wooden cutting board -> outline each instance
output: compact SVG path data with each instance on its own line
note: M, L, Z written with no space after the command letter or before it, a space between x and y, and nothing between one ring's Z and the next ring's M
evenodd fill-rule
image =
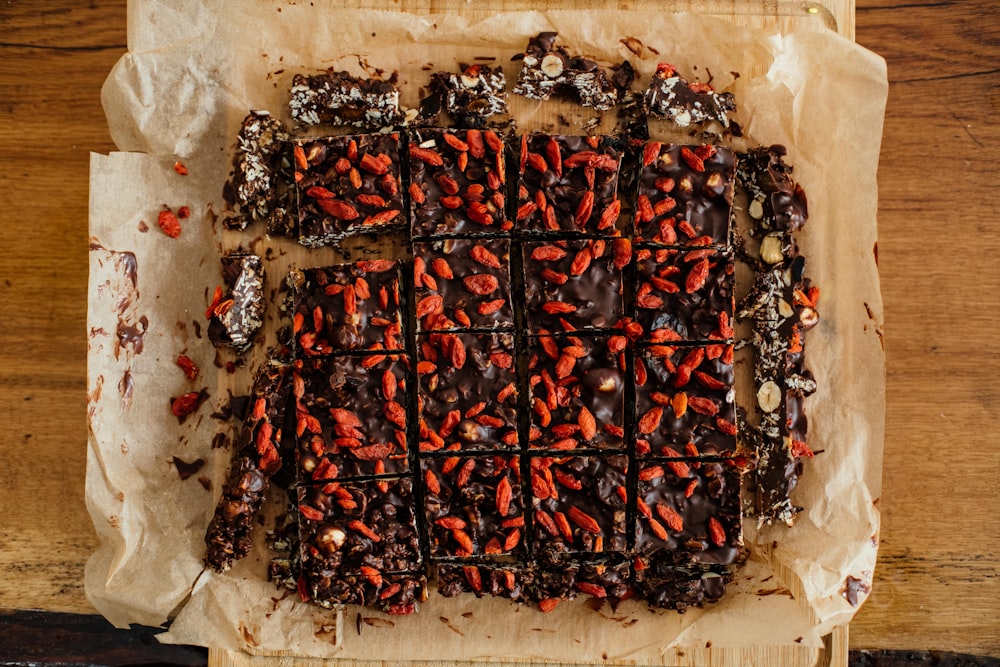
M788 32L809 23L819 23L853 41L855 28L855 0L824 0L820 2L773 0L618 0L614 6L622 10L695 12L729 19L738 25L759 28L776 28L782 32ZM848 626L842 626L824 638L824 649L818 650L795 647L756 646L737 649L723 648L678 651L668 664L680 667L747 667L751 665L765 665L771 667L846 667L848 660ZM540 4L532 0L494 0L488 3L469 0L345 0L344 5L365 9L390 9L415 13L460 12L472 18L486 17L500 11L523 11L543 8L560 9L608 9L610 4L601 0L570 0ZM313 667L339 665L354 667L411 667L430 663L298 658L292 655L255 656L239 651L209 649L208 667ZM484 662L446 662L447 667L496 667L500 665L516 665L520 667L548 664L529 661Z

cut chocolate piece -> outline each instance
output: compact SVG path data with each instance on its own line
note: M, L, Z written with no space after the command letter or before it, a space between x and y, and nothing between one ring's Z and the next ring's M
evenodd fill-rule
M265 220L269 234L286 236L294 232L295 224L293 190L293 178L287 128L281 121L271 116L269 111L251 111L242 124L237 140L232 186L234 203L237 208L235 215L226 219L224 224L229 229L244 229L253 222Z
M299 481L318 482L341 478L407 471L407 416L405 407L406 377L410 365L403 355L370 355L313 358L297 362L295 371L297 455Z
M513 227L504 216L506 172L503 140L494 130L457 130L428 128L414 130L409 146L411 223L412 236L419 237L453 234L471 235L504 233Z
M632 568L627 558L620 554L609 554L606 558L593 562L581 562L576 577L575 588L581 592L596 598L609 601L612 607L616 607L621 601L628 599L634 595L634 589L632 585Z
M644 248L636 250L635 317L649 337L663 336L660 331L676 333L682 341L730 340L733 336L732 322L734 306L734 265L730 256L715 248L706 248L687 250L661 248L655 249Z
M522 244L525 288L525 309L528 326L531 333L550 332L569 332L581 329L611 329L623 315L622 284L622 269L631 260L631 245L627 239L617 238L609 241L599 239L555 240L547 242L526 242Z
M736 451L736 428L733 383L733 344L715 344L690 347L659 345L642 350L635 358L636 438L636 453L640 456L648 455L669 457L730 456Z
M734 578L731 570L725 567L692 565L684 558L666 551L660 551L649 558L636 558L636 584L641 596L653 607L675 610L682 614L690 607L702 607L706 603L715 603L724 597L726 585Z
M441 450L475 450L517 448L517 385L513 334L450 333L423 335L418 338L418 378L419 448L421 452Z
M416 611L419 603L427 599L427 579L423 573L403 574L386 574L372 573L365 575L336 575L324 570L312 572L306 582L305 592L310 596L311 601L321 606L330 608L345 604L349 604L372 607L391 615L407 615Z
M406 227L401 191L398 133L331 137L297 142L293 147L298 210L298 239L301 244L311 247L336 244L349 236L361 233L382 233Z
M314 594L317 587L329 587L325 580L350 575L374 576L395 573L412 573L420 570L422 565L413 511L415 506L411 478L350 482L298 487L300 553L302 574L313 589L313 598L326 597Z
M803 399L816 390L816 383L804 362L804 334L820 320L815 306L820 292L804 278L804 259L800 256L792 234L804 225L808 216L806 194L791 178L792 168L784 163L785 148L780 146L758 148L740 156L738 171L739 182L749 195L747 210L751 224L750 235L760 239L759 261L748 260L755 270L754 286L740 304L739 316L751 321L754 356L754 375L760 419L756 427L747 426L746 438L756 450L758 462L754 475L754 507L760 523L783 522L791 526L798 510L791 502L791 494L801 473L801 460L814 454L807 444L807 423Z
M728 128L730 123L728 114L736 110L735 98L732 93L717 93L709 83L689 82L679 75L673 66L665 63L659 63L643 99L643 111L650 116L668 118L681 127L714 121Z
M529 340L529 380L531 410L531 447L562 450L584 447L620 449L624 447L625 337L620 335L589 337L565 336L556 337L543 335Z
M530 99L545 100L554 95L577 102L583 106L603 111L613 108L628 93L634 78L634 71L630 63L625 61L610 70L611 76L593 60L569 54L564 47L555 45L557 32L543 32L530 39L523 57L522 66L514 92Z
M528 134L522 136L519 170L518 206L515 223L518 230L528 232L582 232L613 237L619 233L616 228L622 204L617 198L617 188L622 152L617 141L607 137Z
M395 125L403 121L403 115L399 107L399 92L394 81L354 77L347 72L330 70L324 73L309 76L297 74L293 77L289 104L291 115L297 122L312 125L320 124L347 125L373 130Z
M507 598L521 603L528 599L529 588L533 581L533 572L522 565L514 563L489 563L478 561L469 564L441 562L437 565L438 591L444 597L453 597L469 591L479 597L486 595Z
M459 329L482 329L513 328L514 322L510 294L510 242L505 239L445 239L441 240L413 243L415 299L418 329L424 331Z
M292 271L289 278L293 291L293 331L296 346L304 357L324 356L334 352L368 350L403 350L399 284L400 278L399 262L387 260L363 260L354 263Z
M228 346L239 352L244 352L250 348L263 322L266 306L263 293L264 270L260 256L240 250L221 257L223 280L226 286L225 293L220 286L216 288L214 298L207 314L210 318L208 329L208 337L216 347Z
M738 170L740 185L748 191L750 198L748 213L755 225L758 233L771 231L794 232L802 228L808 217L807 199L804 190L791 177L792 167L784 163L783 158L787 152L784 146L775 145L768 147L758 147L740 155Z
M692 563L730 565L739 559L742 540L740 497L740 472L732 460L717 462L668 461L644 461L638 469L636 552L641 556L648 556L661 551L671 552L681 562L687 560Z
M529 588L529 596L538 602L542 611L551 611L560 601L573 599L577 596L576 579L581 565L567 557L561 544L535 541L535 555L532 565L534 576Z
M291 374L291 366L269 359L258 373L254 382L252 409L244 424L240 439L240 446L205 537L207 548L206 563L219 572L227 571L234 562L246 556L252 548L256 517L263 503L271 479L282 466L282 440Z
M629 459L624 455L598 456L594 455L561 458L545 457L532 458L530 463L535 549L547 548L557 552L623 552L626 547L626 477Z
M463 68L460 74L441 72L432 74L429 86L429 93L421 102L421 117L434 121L442 110L449 115L458 127L482 127L490 116L507 113L506 90L506 80L501 66L493 68L486 65L475 64Z
M521 553L525 550L523 504L521 492L519 456L487 456L439 458L424 458L420 463L424 487L424 507L431 556L436 558Z
M732 207L735 170L735 158L731 149L713 145L685 146L649 142L642 147L641 168L634 221L636 242L644 240L670 246L730 245L730 216Z

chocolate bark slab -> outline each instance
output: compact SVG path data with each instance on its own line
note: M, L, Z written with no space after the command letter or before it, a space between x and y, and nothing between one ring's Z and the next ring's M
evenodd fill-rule
M648 603L650 607L671 609L683 614L689 607L702 607L707 603L717 602L724 597L727 585L734 577L732 569L727 567L692 565L684 558L665 551L661 551L649 557L636 559L635 576L637 591Z
M521 493L519 456L493 456L422 458L420 466L424 488L424 510L431 556L435 558L461 557L521 553L525 552L523 503Z
M737 443L733 384L732 343L687 347L658 345L642 349L635 355L635 378L636 452L638 456L694 457L707 456L727 456L735 453Z
M268 359L256 376L252 394L252 407L240 434L240 445L205 538L207 549L206 562L214 569L221 572L229 569L235 561L247 555L252 548L255 519L263 503L272 478L283 465L283 452L282 441L291 382L291 366L275 360Z
M617 188L622 152L618 142L608 137L556 135L534 133L521 136L517 210L515 226L520 232L579 232L613 237L619 233L616 228L622 204L617 198Z
M293 236L295 231L294 190L288 130L282 122L265 110L252 110L243 121L237 139L232 186L232 195L236 208L235 215L226 219L224 225L229 229L245 230L252 222L265 221L268 233L274 235Z
M734 265L732 259L722 250L711 248L684 250L673 248L642 248L636 250L635 314L635 318L649 337L664 335L656 332L667 331L677 334L682 341L730 340L733 336L732 326L734 303Z
M306 246L313 247L336 244L349 236L361 233L382 233L405 228L400 176L399 135L394 133L321 138L296 142L293 147L298 217L298 242Z
M610 329L624 316L622 268L631 260L631 245L627 239L590 239L531 241L522 243L526 318L530 333L553 332L571 332L584 329Z
M636 241L647 241L663 245L684 247L710 245L728 246L730 242L730 216L732 207L735 170L735 157L732 149L708 144L686 146L648 142L641 147L639 183L634 221Z
M328 576L368 575L418 572L422 564L414 513L413 483L409 477L302 486L298 490L299 529L301 572L314 587Z
M530 461L534 550L550 550L555 553L574 553L623 552L626 548L626 479L629 459L624 455L553 457L549 456L533 457Z
M457 451L518 448L517 419L518 394L513 334L442 333L418 336L418 379L419 451L424 452L443 450Z
M576 102L583 106L605 111L614 107L628 91L634 78L632 66L626 61L608 70L601 68L596 61L570 54L564 47L555 45L557 32L543 32L530 39L522 58L522 65L514 92L530 99L545 100L554 95Z
M510 291L510 242L506 239L444 239L413 243L415 295L418 330L425 331L460 329L482 329L513 328L514 324Z
M758 462L754 475L754 508L760 523L782 522L791 525L799 509L792 504L791 495L801 473L802 459L814 455L807 444L807 422L803 400L816 390L816 381L805 367L804 334L819 322L816 306L820 292L804 278L804 258L800 255L793 236L808 220L806 192L792 179L792 168L784 162L785 148L777 145L757 148L740 155L737 174L740 186L747 192L751 235L759 240L758 258L748 259L755 271L754 285L739 306L739 317L750 321L752 329L751 343L754 351L754 379L757 390L758 426L748 428L747 438L756 451Z
M531 413L531 447L561 450L592 447L614 449L624 449L625 336L542 336L529 338L529 361L528 366Z
M527 602L529 590L534 578L532 570L518 563L489 563L476 561L468 564L442 562L437 565L438 591L444 597L453 597L463 593L474 593L478 598L487 595L506 598L519 602Z
M291 271L289 278L293 291L293 333L295 346L302 357L324 356L338 352L372 350L402 350L404 346L402 338L402 320L400 304L400 262L387 260L368 260L345 264Z
M733 93L716 93L713 87L709 84L688 81L681 76L672 65L660 62L643 97L642 104L644 112L650 116L667 118L679 126L701 125L713 120L725 127L730 126L729 113L737 110Z
M432 74L428 87L429 93L421 102L420 111L423 118L434 121L442 111L448 114L459 127L481 128L490 117L507 113L506 82L502 67L490 67L486 65L474 64L462 68L460 73L439 72Z
M491 235L509 232L512 226L504 215L506 173L504 140L492 129L414 129L409 144L411 235L416 238L451 234L472 235Z
M217 288L211 305L207 314L210 318L208 329L208 337L216 347L230 347L239 352L245 352L251 347L264 320L266 305L263 292L265 274L261 258L257 255L242 250L238 250L221 257L222 274L226 289Z
M739 560L742 540L740 497L741 472L732 460L710 461L648 460L641 463L638 470L637 519L635 530L635 548L639 557L647 557L662 551L670 552L678 562L723 565L731 565Z
M403 114L399 108L399 92L394 82L373 78L354 77L347 72L330 69L326 72L313 75L296 74L293 78L289 104L291 115L297 122L309 125L325 124L336 125L346 125L373 130L395 125L403 121Z
M403 355L368 355L315 358L297 362L294 370L298 474L300 482L320 482L334 479L402 472L407 470L407 414L404 406L409 362Z
M310 577L304 580L306 584L305 592L314 603L324 607L331 608L345 604L351 604L372 607L391 615L405 615L415 612L419 603L427 599L427 579L424 573L398 574L336 575L325 572L312 572Z

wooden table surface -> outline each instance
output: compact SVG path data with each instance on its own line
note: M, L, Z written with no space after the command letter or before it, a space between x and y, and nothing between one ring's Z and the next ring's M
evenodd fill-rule
M914 649L1000 656L1000 504L997 480L1000 475L1000 354L991 346L1000 306L1000 107L1000 4L920 0L857 0L856 40L888 60L890 88L879 176L879 259L885 305L888 396L881 547L873 595L850 627L851 649ZM114 151L98 96L102 81L125 50L125 0L25 2L0 1L0 157L0 303L6 323L0 334L0 610L40 610L94 614L83 593L83 567L96 544L84 497L88 174L89 153Z

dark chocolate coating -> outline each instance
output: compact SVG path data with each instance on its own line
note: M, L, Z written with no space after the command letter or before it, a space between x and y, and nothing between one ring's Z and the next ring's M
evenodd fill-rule
M644 240L672 246L703 245L707 243L725 246L730 244L730 215L732 206L735 171L735 156L731 149L719 146L683 146L663 143L651 164L642 167L639 178L639 203L636 208L635 237L637 241ZM712 156L703 159L684 157L682 153L710 150ZM663 190L657 187L657 179L671 179L674 186ZM644 216L642 203L644 198L649 200L652 216ZM658 144L646 144L645 150L653 151ZM658 204L666 207L660 215L655 212ZM692 167L699 162L703 162L703 170ZM686 231L685 222L692 228Z
M636 527L636 552L644 556L667 550L680 559L688 558L695 563L729 565L738 561L742 539L740 500L740 473L731 462L711 462L645 461L638 470L638 489L639 508ZM722 530L724 534L713 533L712 518L716 521L715 530ZM655 534L661 527L665 533L666 540ZM653 521L659 523L655 530L651 525Z
M556 552L623 552L626 547L626 505L617 488L625 486L628 460L624 455L605 456L580 456L563 458L543 457L532 458L530 463L535 549L549 548ZM560 528L561 520L556 513L561 513L568 523L569 535L565 534L566 525Z
M409 366L407 358L399 355L388 355L380 360L378 356L343 356L308 359L303 362L301 370L296 370L296 381L301 380L303 395L297 401L296 412L298 437L297 458L299 481L316 482L341 478L400 472L408 469L406 440L405 381ZM390 400L384 389L387 384L392 386Z
M425 458L420 463L424 492L424 507L431 557L477 556L484 554L523 553L525 548L519 462L519 457L498 456ZM467 536L472 548L470 552L462 543ZM500 503L506 503L506 514L500 515ZM433 486L435 481L439 490L435 492Z
M523 243L526 319L531 333L571 331L577 329L599 328L604 329L613 327L624 314L622 295L622 271L614 266L613 244L600 239L576 240L535 241ZM584 270L574 275L573 263L581 253L589 254L591 259ZM551 260L538 259L553 246L566 254L563 258ZM548 276L546 270L559 274L557 283Z
M409 477L392 480L373 480L298 487L300 555L302 571L308 581L317 587L326 577L337 578L347 575L362 575L374 570L380 574L417 572L422 565L414 516L413 484Z
M724 596L726 584L733 580L732 570L721 566L699 566L690 564L682 558L676 558L668 552L660 551L651 557L643 559L644 565L642 570L636 569L636 582L639 592L651 607L671 609L683 614L689 607L702 607L706 603L718 602Z
M253 390L253 410L244 423L240 438L240 446L205 537L207 548L206 562L217 571L227 571L235 561L247 555L252 548L256 516L263 503L272 477L282 466L285 453L281 446L290 389L291 366L268 361L257 374Z
M556 32L543 32L530 39L522 60L522 65L514 92L530 99L546 100L554 94L588 107L603 111L613 108L630 88L634 78L634 72L627 60L605 72L595 61L579 56L571 55L564 47L555 45Z
M453 597L470 591L478 597L488 594L495 597L501 597L524 603L528 598L528 589L533 581L533 574L531 570L519 564L493 564L478 562L465 564L441 562L437 565L438 591L444 597Z
M408 574L350 575L336 575L324 570L319 572L309 572L306 580L307 586L306 590L314 603L329 608L345 604L351 604L372 607L391 615L405 615L416 611L416 605L427 598L427 577L422 573Z
M700 89L696 90L669 65L661 64L652 78L643 98L643 110L647 115L669 118L682 127L714 121L728 128L729 122L728 113L736 110L735 100L732 93L718 93L702 84Z
M582 562L576 575L577 587L581 591L602 599L607 599L614 607L622 601L631 597L634 593L632 581L632 568L628 559L624 555L612 554L606 559L599 562Z
M616 203L618 177L622 153L615 141L609 138L539 134L522 135L521 149L522 153L519 170L518 220L514 223L521 232L583 232L608 236L616 235L617 215L612 216L612 223L601 228L600 224L606 210ZM590 213L585 216L581 210L581 201L587 192L593 195ZM552 210L548 217L539 204L540 197ZM553 160L553 151L559 152L559 166ZM525 151L533 155L528 160Z
M514 338L512 333L482 334L472 333L438 334L418 336L418 395L420 426L419 451L424 452L446 449L472 450L517 448L517 380L514 363ZM456 346L461 346L463 353L456 353ZM456 368L456 361L462 361L461 368Z
M429 303L424 300L435 295L441 297L442 305L417 319L418 331L457 329L480 329L513 328L514 324L510 291L510 241L506 239L443 239L437 241L413 242L415 295L418 311L422 312L421 303ZM489 276L496 280L496 289L487 293L481 284L485 279L476 276ZM499 300L503 304L496 307Z
M773 145L769 147L759 147L739 155L737 170L740 183L748 192L751 198L759 200L763 208L763 217L756 223L762 232L775 231L793 232L802 228L808 219L808 208L806 194L799 184L792 179L792 167L784 163L785 146Z
M533 337L529 339L529 378L532 428L538 431L539 437L530 442L532 448L543 448L568 446L567 440L575 440L575 446L620 449L624 447L622 432L624 425L624 353L614 354L609 350L609 337L545 336L544 340ZM596 434L590 439L584 438L581 432L581 413L584 407L594 417ZM554 359L546 348L560 351Z
M657 346L642 350L636 357L636 394L637 452L638 456L725 456L733 454L736 448L735 425L735 406L733 392L733 367L730 359L732 344L687 347ZM702 360L692 371L687 381L675 370L689 355L702 355ZM647 433L644 417L655 423L655 416L646 416L660 408L661 416L652 432ZM682 391L686 405L678 418L674 405L675 397ZM646 373L646 383L640 384L643 368ZM715 382L722 382L723 388L713 388Z
M335 244L350 235L361 233L379 233L406 227L402 203L398 133L331 137L297 142L294 146L296 173L299 243L311 247Z
M679 335L681 340L692 341L727 340L732 338L734 266L730 257L715 248L684 251L679 249L658 248L636 250L636 278L635 319L640 323L647 338L659 330L669 330ZM698 277L707 265L707 276L698 287ZM722 331L720 316L724 313L726 332Z
M312 125L320 124L347 125L375 130L400 123L404 119L398 104L399 91L392 81L354 77L345 71L335 71L331 69L326 72L309 76L297 74L293 77L289 105L291 115L297 122Z
M401 333L402 327L399 286L399 263L394 261L376 260L293 271L291 277L294 291L293 314L296 345L302 357L323 356L336 352L372 349L402 350L404 345ZM354 312L350 314L348 302L354 302Z
M264 320L266 305L264 300L263 287L265 275L261 259L258 255L238 250L221 257L223 280L227 288L223 296L222 302L231 301L231 305L223 311L213 315L209 322L208 331L209 338L216 347L228 346L239 352L244 352L251 347Z
M430 93L420 102L421 117L434 121L442 110L450 116L458 127L482 127L487 119L494 115L507 113L506 92L506 80L501 66L493 68L486 65L476 64L465 68L460 74L440 72L432 74L428 88Z
M245 230L253 221L266 220L268 234L294 237L295 227L294 204L294 181L287 129L283 123L266 111L251 111L244 119L237 139L232 186L233 202L237 210L236 215L225 220L224 224L227 229Z
M413 131L409 143L411 233L413 237L431 237L443 234L461 234L472 235L505 233L511 229L504 212L506 174L503 140L494 130L463 130L426 128ZM427 152L435 154L442 164L432 164L434 157L425 157ZM451 143L444 139L446 134L452 138Z

